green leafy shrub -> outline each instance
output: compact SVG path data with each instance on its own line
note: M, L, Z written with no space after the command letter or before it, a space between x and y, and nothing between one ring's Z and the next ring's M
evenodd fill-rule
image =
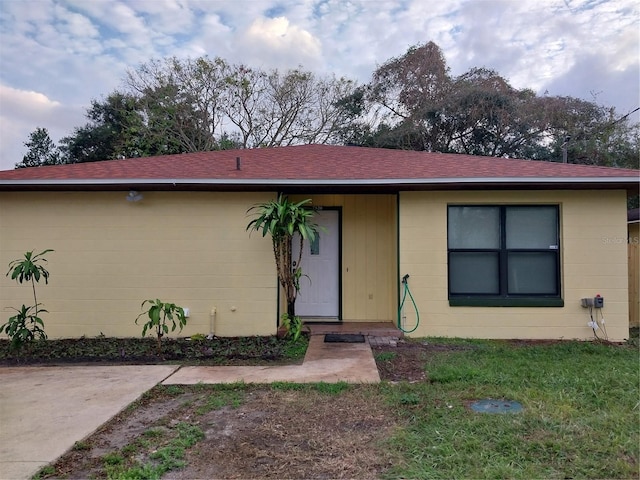
M8 322L0 326L0 333L6 333L11 340L10 345L12 349L20 349L26 344L32 343L36 339L45 340L47 336L44 330L44 324L39 315L47 310L40 308L41 304L37 300L35 284L42 278L48 284L49 273L42 264L47 262L44 255L54 250L48 249L34 255L32 250L24 253L24 258L17 259L9 263L9 270L6 275L19 283L30 282L32 286L34 304L30 306L22 305L20 309L12 308L18 313L9 318Z
M282 316L282 326L285 330L285 338L289 338L295 342L299 339L302 333L302 320L300 316L292 316L285 312Z
M45 340L47 336L44 330L44 324L42 320L38 315L42 312L48 312L43 309L37 310L37 306L30 306L28 307L23 304L20 309L12 308L18 313L9 318L8 322L0 327L0 333L5 332L11 340L10 347L13 350L19 350L23 346L36 340L36 339Z
M142 303L141 308L148 304L150 305L148 309L140 314L135 321L136 325L141 316L146 316L149 320L143 325L142 336L144 337L148 330L155 330L157 338L157 351L160 356L162 352L162 337L170 332L167 322L171 322L171 331L174 332L178 326L181 332L187 321L183 308L173 303L162 302L158 299L154 300L146 300Z

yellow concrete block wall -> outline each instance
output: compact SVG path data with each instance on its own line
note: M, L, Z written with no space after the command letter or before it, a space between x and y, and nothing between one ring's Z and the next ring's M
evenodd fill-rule
M143 192L144 198L139 202L125 201L126 192L21 192L0 194L0 301L1 323L5 322L11 314L9 307L32 303L31 287L13 282L4 276L11 260L21 257L26 250L40 251L49 248L56 250L48 255L49 285L37 285L38 299L48 311L43 317L48 335L53 338L105 335L110 336L140 336L141 326L134 323L143 300L160 298L190 309L190 318L181 335L207 334L211 331L212 309L216 309L214 333L220 336L268 335L276 332L277 308L277 281L270 239L246 232L245 228L250 219L245 213L251 205L274 198L272 193Z
M628 255L629 299L629 325L632 327L640 327L640 223L633 223L628 225Z
M605 299L604 314L609 340L622 340L628 337L627 247L626 240L626 193L622 191L543 191L535 192L490 192L404 192L400 194L399 222L400 234L400 275L410 274L410 287L420 312L421 322L413 336L474 337L478 338L593 339L593 332L587 324L589 320L588 311L580 306L580 299L601 294ZM451 307L448 302L447 263L447 207L449 203L488 204L525 204L548 203L560 205L561 269L561 282L564 307ZM408 327L415 321L409 307L407 322Z

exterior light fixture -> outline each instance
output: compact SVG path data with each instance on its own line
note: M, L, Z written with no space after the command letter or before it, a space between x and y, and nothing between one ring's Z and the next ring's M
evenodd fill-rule
M126 200L130 202L137 202L143 199L143 195L137 191L133 190L131 190L126 197Z

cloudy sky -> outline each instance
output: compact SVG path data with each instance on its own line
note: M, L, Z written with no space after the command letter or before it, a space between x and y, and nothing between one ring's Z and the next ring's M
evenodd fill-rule
M0 0L0 169L11 169L27 151L24 143L35 127L47 127L54 142L85 122L84 115L91 99L99 99L120 86L126 70L151 59L173 56L194 58L203 55L266 68L294 68L298 66L320 73L333 73L366 82L377 65L404 53L412 45L433 41L442 48L452 74L457 76L472 67L485 67L497 70L517 88L529 87L541 94L570 95L612 106L622 115L640 106L640 3L636 0L113 0Z

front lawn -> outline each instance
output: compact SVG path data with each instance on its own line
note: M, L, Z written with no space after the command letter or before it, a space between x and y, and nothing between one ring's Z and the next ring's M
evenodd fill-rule
M595 478L620 479L639 478L640 406L639 352L637 346L572 342L526 342L429 339L402 342L396 347L376 347L373 353L384 381L377 385L311 384L159 386L41 473L41 477L64 478L295 478L478 479L495 478L535 479ZM476 413L468 407L473 401L486 398L517 401L524 407L521 413L496 414ZM196 432L192 441L164 459L158 452L170 451L186 432ZM143 419L148 430L135 434L130 427Z
M425 359L425 382L414 383L384 384L380 387L389 404L405 425L389 443L389 447L402 453L402 460L384 475L388 478L638 478L640 418L639 356L637 347L573 342L552 343L484 341L452 341L429 339L427 345L452 343L456 348L433 351ZM521 403L525 409L520 413L495 414L475 413L469 407L471 402L485 398L513 400Z

